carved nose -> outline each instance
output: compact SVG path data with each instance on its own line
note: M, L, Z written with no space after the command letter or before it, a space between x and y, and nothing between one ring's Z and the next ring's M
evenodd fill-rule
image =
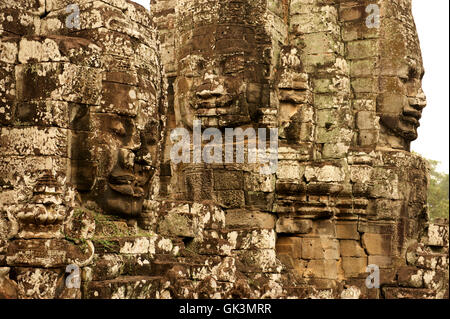
M121 166L126 169L133 169L135 161L135 157L136 157L135 153L128 149L121 148L119 151L119 160L122 165Z
M422 89L419 89L418 93L415 97L411 98L409 98L409 102L410 106L411 106L417 110L420 111L427 105L427 101L426 96L423 91Z
M135 154L135 160L134 158L135 164L137 164L145 166L151 166L153 163L153 158L151 153L147 150L143 148L140 148Z

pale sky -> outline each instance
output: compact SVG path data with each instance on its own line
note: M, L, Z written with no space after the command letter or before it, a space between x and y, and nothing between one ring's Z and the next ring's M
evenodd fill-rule
M430 159L437 160L441 162L439 169L448 173L449 169L449 61L449 0L413 0L413 12L420 40L426 74L423 80L423 88L427 96L428 106L424 109L420 127L418 131L419 135L418 139L412 143L412 150L417 152ZM150 0L133 0L149 9Z
M421 121L421 126L418 131L419 138L411 144L413 150L430 159L437 160L441 162L440 170L449 172L449 0L413 0L413 12L420 40L425 70L425 76L423 80L423 89L427 97L428 105L423 111L423 115Z
M149 9L150 5L150 0L130 0L140 4L146 8Z

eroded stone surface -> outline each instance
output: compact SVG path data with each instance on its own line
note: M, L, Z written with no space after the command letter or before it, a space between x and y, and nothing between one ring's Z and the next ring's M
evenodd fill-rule
M417 137L418 121L426 102L421 86L423 65L409 0L349 1L289 0L152 0L152 13L128 0L78 0L79 27L67 24L69 0L5 0L0 5L0 298L448 298L448 220L429 221L426 208L427 164L422 158L409 152L410 142ZM276 171L263 176L257 164L236 164L172 163L170 131L178 126L192 131L193 120L199 120L204 128L278 128L278 162ZM368 4L378 4L381 13L379 27L370 28L366 23ZM367 288L368 265L376 265L380 270L380 288ZM69 288L67 266L73 264L78 271L81 285Z

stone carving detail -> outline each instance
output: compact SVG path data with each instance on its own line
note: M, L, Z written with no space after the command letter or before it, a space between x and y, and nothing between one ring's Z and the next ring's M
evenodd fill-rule
M31 238L61 238L63 235L64 222L70 213L70 205L75 203L65 203L63 196L63 188L48 171L37 180L33 190L33 196L26 201L29 203L16 207L15 218L19 227L17 237L26 239ZM9 214L15 214L11 212Z
M152 0L152 13L129 0L77 0L77 10L66 10L72 0L4 0L0 5L0 298L448 298L448 220L429 221L426 208L427 164L422 158L409 152L410 142L417 137L417 128L426 100L420 85L424 70L409 0L346 1L292 0ZM278 129L278 154L276 170L267 175L261 174L260 163L203 163L173 163L171 130L184 127L189 133L192 154L195 119L200 121L203 129ZM367 266L376 265L381 273L379 289L366 286ZM367 5L379 6L379 23L367 25ZM242 144L247 145L253 141L250 135Z
M255 121L259 108L267 107L268 99L262 95L267 89L268 62L270 51L270 43L263 25L264 3L261 1L222 2L212 1L179 1L176 7L177 12L176 29L177 34L175 49L178 75L174 84L175 98L174 105L177 121L191 127L194 119L200 119L206 126L231 127Z
M412 15L409 13L411 4L406 2L397 7L386 6L386 13L379 30L379 72L380 76L379 85L379 93L377 99L377 113L380 117L381 131L380 137L381 143L393 148L409 149L409 143L417 138L417 131L422 110L426 105L426 98L421 86L421 82L424 72L418 37Z

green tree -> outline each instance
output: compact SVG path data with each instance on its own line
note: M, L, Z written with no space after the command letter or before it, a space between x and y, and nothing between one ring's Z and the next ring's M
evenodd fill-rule
M449 218L449 174L442 173L437 170L438 161L428 160L430 167L430 182L428 190L428 202L430 214L431 219L440 218Z

